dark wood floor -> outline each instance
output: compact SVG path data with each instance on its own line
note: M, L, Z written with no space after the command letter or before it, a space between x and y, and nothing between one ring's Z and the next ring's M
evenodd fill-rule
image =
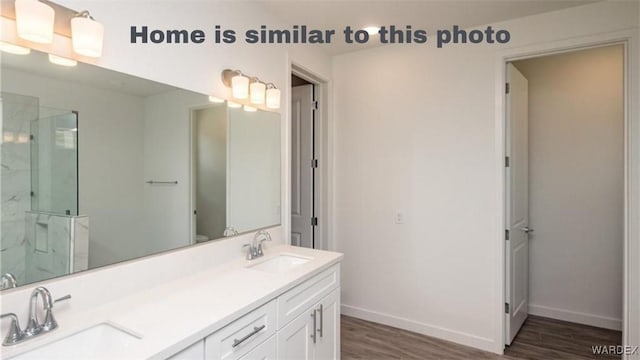
M464 359L533 360L620 359L620 356L592 355L592 345L617 345L621 343L621 333L619 332L534 316L530 316L513 343L502 356L407 331L342 315L341 333L342 359L347 360L355 359L370 360L403 359L423 359L456 360Z

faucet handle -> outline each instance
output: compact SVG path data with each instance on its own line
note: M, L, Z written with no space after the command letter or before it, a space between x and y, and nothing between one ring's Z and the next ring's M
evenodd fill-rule
M60 298L54 300L53 304L60 302L68 300L72 298L71 294L68 294Z
M9 328L8 332L2 344L6 346L13 345L23 340L25 336L25 334L21 329L17 315L14 313L8 313L0 315L0 319L5 318L11 318L11 324Z

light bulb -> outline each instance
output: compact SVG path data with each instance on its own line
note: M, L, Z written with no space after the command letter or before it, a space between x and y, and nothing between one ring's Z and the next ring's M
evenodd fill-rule
M224 103L225 100L214 96L209 96L209 102L214 103Z
M239 74L231 78L232 90L232 94L234 98L239 99L244 99L248 98L249 94L249 78L240 74Z
M55 12L53 8L37 0L15 0L15 10L17 34L21 38L32 42L48 44L53 42Z
M230 101L227 101L227 106L230 108L240 108L242 105L241 104Z
M89 57L100 57L102 54L104 31L104 26L100 23L87 16L78 16L71 19L72 45L74 51L78 54Z
M12 54L19 55L27 55L32 51L28 48L0 41L0 51L1 51Z
M274 109L279 109L280 107L280 103L281 93L279 89L275 88L271 88L266 90L266 104L267 108Z
M77 65L77 61L75 60L62 57L51 54L49 54L48 57L50 62L57 65L68 67L73 67Z
M251 106L245 105L244 105L243 109L245 110L243 111L250 112L256 112L257 110L257 108Z
M264 104L265 100L265 96L266 86L265 84L258 81L257 81L250 84L250 99L252 104Z

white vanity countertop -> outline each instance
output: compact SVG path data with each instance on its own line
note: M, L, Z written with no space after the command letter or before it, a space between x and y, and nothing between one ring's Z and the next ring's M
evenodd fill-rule
M118 349L104 358L133 359L166 358L209 335L235 319L342 260L343 254L284 245L266 247L264 257L250 261L240 259L165 283L159 286L132 294L119 300L98 306L94 309L73 314L59 323L59 328L50 333L9 348L5 347L0 350L0 358L8 358L53 342L98 324L108 322L142 336L142 338L126 349ZM299 265L286 272L277 274L251 269L247 267L263 262L281 254L287 254L310 258L308 262ZM59 312L66 311L62 304L55 309Z

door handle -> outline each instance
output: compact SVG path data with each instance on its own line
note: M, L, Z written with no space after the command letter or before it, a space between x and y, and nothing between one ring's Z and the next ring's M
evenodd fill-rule
M534 229L528 227L524 227L520 229L522 231L528 234L529 233L535 232L534 231Z

